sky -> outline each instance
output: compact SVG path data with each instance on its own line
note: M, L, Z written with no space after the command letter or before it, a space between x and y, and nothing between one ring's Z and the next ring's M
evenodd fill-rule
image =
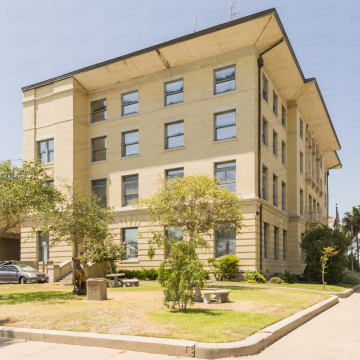
M0 133L0 161L11 159L20 166L22 157L22 94L21 87L41 81L102 61L135 51L194 31L194 0L134 0L130 1L120 0L33 1L18 0L2 4L0 27L0 95L6 107L2 109ZM360 1L308 0L297 1L283 0L242 0L235 3L236 17L241 17L270 8L276 8L306 78L316 77L342 147L338 153L344 169L330 171L329 182L329 214L335 217L335 204L338 203L340 216L355 205L360 205L360 116L359 112L360 96ZM196 0L197 14L196 31L207 28L230 20L230 0Z

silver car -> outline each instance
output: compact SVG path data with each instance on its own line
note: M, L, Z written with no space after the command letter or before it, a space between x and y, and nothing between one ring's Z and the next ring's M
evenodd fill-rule
M30 283L44 283L48 281L48 276L43 273L38 271L30 266L26 265L19 264L15 265L11 264L0 266L0 283L19 283L23 284Z

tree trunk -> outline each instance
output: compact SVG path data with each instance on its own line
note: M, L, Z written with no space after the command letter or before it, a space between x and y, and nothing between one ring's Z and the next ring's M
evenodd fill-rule
M323 270L322 275L323 289L325 289L325 285L324 276L324 272Z
M358 235L356 235L357 249L357 259L359 263L359 242Z

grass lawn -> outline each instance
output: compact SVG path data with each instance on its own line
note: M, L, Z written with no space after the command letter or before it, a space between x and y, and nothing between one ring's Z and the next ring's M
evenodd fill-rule
M231 284L238 284L243 285L241 284L260 286L269 286L289 288L295 288L299 289L312 290L330 292L341 292L346 290L354 286L355 285L346 284L326 285L324 290L322 284L318 284L298 283L294 283L285 285L283 284L264 283L262 284L253 284L255 283L250 284L245 281L235 282L229 282L215 281L215 283L224 284L229 284L231 287Z
M71 295L72 287L49 284L27 284L23 285L7 284L0 285L0 296L12 296L14 299L0 300L0 325L30 328L130 335L137 335L191 340L205 342L229 342L241 340L263 328L327 298L328 294L309 293L271 289L236 287L228 286L232 291L230 295L230 303L221 303L214 301L210 304L196 303L184 314L172 309L168 309L162 305L163 294L159 283L148 281L140 281L140 286L136 288L124 288L108 289L108 300L100 302L87 302L85 298Z

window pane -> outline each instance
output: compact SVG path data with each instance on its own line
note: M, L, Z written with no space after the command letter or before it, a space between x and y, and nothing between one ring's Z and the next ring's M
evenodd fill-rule
M234 160L233 162L221 163L216 164L216 170L231 168L236 166L236 162Z
M220 257L225 256L230 254L235 255L236 255L236 240L225 240L220 241L217 241L216 253L217 257Z
M97 161L106 160L106 150L101 150L94 152L94 161Z
M124 116L127 115L135 113L138 113L138 103L135 103L135 104L124 106L123 110L123 114Z
M171 148L183 147L184 145L184 136L182 135L180 136L172 137L168 138L168 146L169 150Z
M170 238L178 240L182 240L183 238L183 229L180 227L170 227L167 231L167 237Z
M183 91L183 80L178 80L180 81L177 81L169 83L166 84L166 94L169 94L175 92Z
M236 122L236 114L233 110L232 112L229 112L216 115L215 121L216 127L220 127L235 124Z
M42 163L46 163L47 161L46 157L46 153L42 153L40 156L41 160Z
M123 241L127 243L126 245L127 247L127 255L126 259L137 258L138 256L138 229L136 228L131 228L129 229L124 229L123 232Z
M167 131L167 136L181 135L184 134L184 124L183 122L179 122L179 123L170 124L166 125Z
M93 150L104 149L106 148L106 137L101 138L93 139Z
M132 205L136 202L135 201L138 197L137 193L132 195L125 195L125 204L124 204L125 206Z
M39 149L40 149L39 152L42 153L46 152L46 141L43 141L38 144L40 144Z
M137 131L133 132L127 133L124 134L124 141L125 145L130 144L138 143L139 139L139 132Z
M235 66L232 67L218 70L215 71L215 80L216 82L223 81L227 79L234 79L235 77Z
M54 139L50 139L52 140L48 140L47 144L48 146L48 151L53 151L54 149Z
M123 95L123 105L126 105L131 103L138 102L138 91L126 94Z
M231 231L223 232L225 231L220 232L219 230L216 230L216 239L219 240L227 240L236 239L236 235L235 231Z
M230 80L225 82L219 83L218 82L215 86L215 94L218 94L226 92L235 90L236 86L236 84L235 80Z
M104 187L97 187L93 189L93 191L95 194L96 195L100 198L105 198L106 196L106 186L102 186Z
M225 139L234 138L236 137L236 126L229 126L231 127L221 128L217 129L216 138L216 140L221 140Z
M230 170L226 171L226 181L229 182L235 182L236 176L236 171L234 170Z
M106 109L106 100L104 99L105 100L101 100L93 102L92 103L92 111L94 112L101 111L105 111Z
M106 185L106 179L102 179L100 180L95 180L92 182L93 186L99 186Z
M138 179L138 175L129 175L131 176L126 176L122 179L124 179L124 182L135 181L139 180Z
M184 169L177 169L173 170L167 170L166 173L166 177L170 178L173 177L178 177L182 178L184 175Z
M218 171L217 173L216 171L216 176L218 179L219 180L223 183L225 182L225 171Z
M50 151L52 152L48 152L48 161L50 162L54 162L54 151Z
M127 145L125 148L125 152L124 156L128 156L137 155L139 154L139 145L137 144L133 144L135 145Z
M138 182L134 182L132 183L124 183L124 193L125 195L129 195L138 194Z
M183 93L175 93L177 94L168 95L166 98L166 105L169 105L178 103L182 103L183 101Z
M230 191L235 193L236 191L236 183L234 182L235 183L224 184L224 188L225 187Z
M93 122L96 122L106 120L106 111L102 112L96 113L93 114Z

